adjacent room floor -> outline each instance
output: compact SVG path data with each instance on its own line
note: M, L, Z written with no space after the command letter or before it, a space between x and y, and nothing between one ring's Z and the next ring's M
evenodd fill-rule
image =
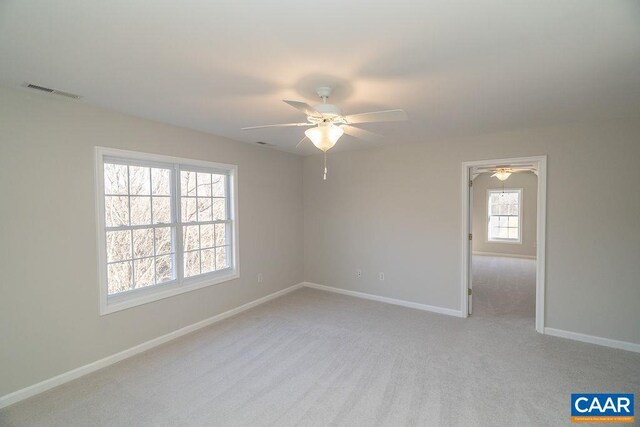
M0 411L0 424L9 426L36 425L80 426L113 425L275 425L282 426L305 425L465 425L570 425L570 392L640 391L640 354L540 335L534 331L532 298L535 294L533 261L505 258L474 257L477 270L474 316L466 320L305 288L120 363Z
M472 259L472 278L474 298L474 304L473 317L501 317L513 325L516 324L525 329L535 328L535 322L536 264L535 260L510 257L482 256L474 255Z

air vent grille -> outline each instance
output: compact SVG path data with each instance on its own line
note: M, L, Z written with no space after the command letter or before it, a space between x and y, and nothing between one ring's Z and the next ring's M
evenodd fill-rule
M40 86L33 84L27 84L26 87L42 91L51 93L55 91L54 90L50 88L45 88L47 87Z
M26 83L22 86L32 89L53 94L62 96L73 99L79 99L82 97L79 95L64 91L46 87L30 83Z

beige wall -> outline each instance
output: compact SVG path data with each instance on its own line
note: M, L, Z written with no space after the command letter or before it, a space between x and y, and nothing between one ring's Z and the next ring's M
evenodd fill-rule
M546 326L590 335L640 343L640 194L638 187L640 181L640 120L621 120L604 123L578 124L445 140L438 143L386 146L365 150L328 154L329 178L322 182L322 156L305 158L304 173L305 235L305 280L316 283L459 310L462 256L462 187L461 164L465 161L540 155L548 154ZM378 271L386 272L385 282L377 279ZM356 279L356 268L363 268L363 278Z
M12 89L0 88L0 313L0 396L94 361L303 281L303 238L302 159L298 156L103 110L78 103ZM96 145L235 164L239 167L239 203L240 279L183 294L101 317L98 313L98 284L94 195L94 149ZM258 285L255 277L263 272L264 282Z
M502 189L503 185L501 181L487 173L480 174L473 182L473 203L472 214L473 252L479 252L536 257L537 203L537 176L531 172L513 173L504 183L504 188L522 189L521 220L522 235L521 243L488 242L488 221L487 190L494 189Z

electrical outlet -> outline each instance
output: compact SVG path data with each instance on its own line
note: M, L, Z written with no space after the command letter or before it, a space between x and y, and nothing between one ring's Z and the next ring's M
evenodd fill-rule
M263 281L263 274L261 273L260 272L257 276L257 281L258 283L262 283Z
M362 271L361 269L357 269L356 272L356 278L358 279L362 278Z
M385 276L383 272L379 272L379 279L380 281L384 281L385 280Z

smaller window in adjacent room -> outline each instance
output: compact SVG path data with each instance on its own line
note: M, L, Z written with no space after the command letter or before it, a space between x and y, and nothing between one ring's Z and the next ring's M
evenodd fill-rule
M101 315L228 280L238 277L237 245L236 178L236 166L104 148L97 148L97 196Z
M488 241L493 242L521 243L521 225L522 189L503 189L499 190L487 190L488 220Z

